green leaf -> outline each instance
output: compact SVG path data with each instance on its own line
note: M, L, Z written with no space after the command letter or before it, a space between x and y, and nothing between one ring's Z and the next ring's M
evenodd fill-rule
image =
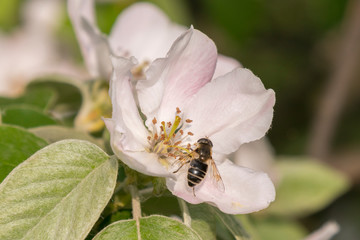
M37 152L32 156L13 170L0 186L0 239L4 240L9 239L84 239L87 235L111 197L115 186L118 164L116 158L111 158L97 146L88 142L79 140L65 140L48 146Z
M100 147L100 148L105 149L104 142L101 140L97 139L86 133L75 129L61 126L43 126L41 127L33 128L29 129L29 131L35 134L35 135L44 139L49 143L53 143L61 140L68 139L74 139L85 140L95 144Z
M232 215L226 214L222 212L217 208L209 205L209 210L218 217L218 218L232 234L236 240L248 239L250 238L248 234L245 230L239 219L237 219L235 215Z
M47 145L46 141L23 129L15 126L0 125L0 182L19 164L25 160L38 150L46 146Z
M191 228L198 233L199 236L203 239L209 240L216 239L216 220L214 215L208 213L210 212L209 207L207 204L195 204L197 205L187 203L183 200L179 198L180 204L180 206L183 212L191 217Z
M174 219L163 216L159 216L153 215L154 216L144 217L140 219L140 231L141 239L152 240L166 239L169 240L201 240L201 238L191 229L182 223ZM122 221L116 222L103 229L100 233L95 236L94 240L113 240L115 239L120 240L137 240L138 238L137 234L136 221L134 220L126 220Z
M25 128L29 128L41 126L46 125L54 125L57 123L54 119L40 111L34 108L30 108L25 106L11 106L13 107L6 108L2 113L2 121L3 123L15 125L20 126Z
M256 217L258 216L255 214L250 215L236 215L236 218L240 220L244 225L251 236L253 240L273 240L284 239L284 236L286 236L286 239L297 240L304 239L307 234L306 230L304 228L301 224L296 221L287 219L280 218L268 217L260 216L262 217Z
M347 179L344 175L328 166L309 159L293 158L287 158L277 163L276 169L281 177L281 180L277 187L277 196L275 200L266 211L272 214L282 216L292 216L301 217L315 212L321 210L346 191L349 187L349 183Z
M51 111L62 120L68 120L71 122L80 108L82 103L84 90L82 85L78 84L75 80L63 77L63 76L52 75L36 79L30 83L27 87L27 91L32 91L38 89L50 89L56 94L56 98L53 103L51 107Z
M257 220L259 221L254 221L254 227L259 237L260 238L254 238L254 240L274 240L283 239L285 235L287 239L296 240L300 240L306 238L306 231L300 224L295 221L290 221L286 219L265 218L267 219Z
M43 89L32 89L27 91L21 96L17 98L12 98L0 97L0 108L6 108L13 105L24 105L31 106L44 110L55 100L55 94L51 89L45 88L41 88Z

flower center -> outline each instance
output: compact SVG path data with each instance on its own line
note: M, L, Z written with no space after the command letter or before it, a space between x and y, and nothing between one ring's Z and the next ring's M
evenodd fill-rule
M156 153L161 164L168 167L171 160L178 159L182 159L188 156L191 152L191 143L184 143L187 137L194 135L189 131L185 134L184 129L188 128L192 120L188 119L187 118L184 122L180 115L181 112L179 108L176 108L176 112L174 121L165 123L163 120L159 125L156 117L152 121L153 125L153 129L148 137L147 136L150 147L146 150L153 153Z
M137 65L133 68L132 67L131 72L134 78L137 79L142 79L146 77L144 71L145 73L145 69L149 66L150 62L146 60L143 61L143 62Z

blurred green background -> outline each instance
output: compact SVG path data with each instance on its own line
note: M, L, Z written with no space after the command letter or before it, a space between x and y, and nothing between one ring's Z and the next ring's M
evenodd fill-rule
M359 1L335 0L276 0L272 1L260 0L225 0L221 1L195 0L153 0L153 2L165 11L173 21L188 26L192 25L212 38L217 45L219 53L235 58L261 78L266 88L273 88L276 93L276 103L273 124L268 136L278 156L286 155L297 156L309 155L336 168L348 175L353 184L350 190L323 210L298 220L311 232L328 220L335 220L341 225L341 232L333 239L357 239L360 234L360 109L360 83L359 78L360 61L358 47L360 41L351 46L346 45L347 38L351 38L352 29L360 29L360 22L352 16L360 14ZM99 26L104 33L109 33L117 16L123 9L136 1L125 0L113 1L97 1L97 14ZM334 115L329 115L326 121L335 120L329 129L329 137L325 139L326 145L325 151L316 151L316 132L320 126L315 123L324 107L324 100L326 96L341 105ZM0 24L2 32L9 34L21 24L20 9L24 1L20 0L0 1ZM77 42L67 15L64 0L62 22L57 32L60 47L69 55L81 62L81 57ZM343 91L341 95L336 92L337 88L328 96L328 90L332 85L335 77L344 62L351 67L349 81L344 80L341 84L345 84L345 91L338 87L338 91ZM354 50L349 63L342 57L344 46Z

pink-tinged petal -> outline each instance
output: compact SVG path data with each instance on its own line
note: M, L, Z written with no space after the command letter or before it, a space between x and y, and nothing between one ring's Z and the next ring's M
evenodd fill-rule
M215 71L213 77L213 79L215 79L220 76L224 75L232 71L237 68L242 67L242 66L236 59L222 55L218 55L218 57Z
M268 173L272 181L276 184L279 179L279 175L276 171L274 167L275 161L275 155L274 150L269 141L266 137L262 137L264 138L248 143L242 144L238 150L232 154L231 160L236 164L240 166L256 170L257 171L262 171Z
M88 70L93 77L100 77L108 79L110 75L111 71L111 64L109 59L110 53L110 48L105 37L101 34L96 25L94 9L94 0L68 0L68 12L74 28L80 47L82 54Z
M175 195L191 203L196 204L206 202L217 207L222 211L229 214L242 214L254 212L264 209L275 199L275 189L273 184L267 174L238 166L234 164L231 161L227 160L225 162L217 166L226 190L221 192L213 183L210 172L208 173L202 183L195 187L195 197L193 194L193 189L187 185L186 175L186 171L182 171L179 175L176 181L171 178L167 178L167 185L170 191Z
M231 72L212 81L202 88L193 99L189 107L185 110L187 117L193 120L191 124L191 129L196 139L207 136L214 143L213 151L223 154L228 154L238 149L241 144L259 139L265 135L269 128L273 117L273 107L275 103L275 95L272 89L266 91L260 79L253 74L249 69L239 68Z
M114 139L111 143L112 148L117 157L129 167L137 171L147 175L154 176L165 177L169 177L171 173L167 170L168 169L159 162L157 154L147 152L143 149L142 151L120 151L118 146L123 144L121 138L123 136L117 136L117 132Z
M172 121L176 107L183 108L188 102L192 96L198 92L201 87L211 80L215 68L217 57L217 52L215 44L204 34L197 30L191 28L176 40L165 59L159 59L152 64L146 73L147 80L139 81L137 85L139 101L142 112L149 118L157 114L158 118L164 121Z
M157 58L164 57L174 41L186 30L184 27L171 23L167 16L158 8L154 5L149 3L142 2L131 5L120 14L113 27L109 38L110 44L115 53L120 56L136 56L140 63L146 60L151 62Z
M114 152L125 151L143 151L147 143L147 132L137 108L133 93L132 85L130 81L131 71L135 64L130 59L112 57L111 59L114 69L110 84L110 95L113 107L112 120L111 118L112 124L106 122L106 126L110 126L109 130L111 135L111 140Z
M251 142L243 144L240 147L233 155L233 162L240 166L245 167L259 171L264 171L269 173L270 170L274 164L274 150L265 136L264 138Z

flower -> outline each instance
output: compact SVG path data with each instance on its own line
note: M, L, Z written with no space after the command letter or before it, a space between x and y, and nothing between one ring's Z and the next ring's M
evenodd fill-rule
M163 12L153 4L142 2L133 4L122 12L118 17L112 28L111 33L107 36L103 35L97 27L94 11L94 0L68 0L68 11L87 67L93 77L108 79L112 71L109 55L114 55L129 58L134 55L138 61L132 69L133 73L139 77L155 59L164 57L173 43L180 35L186 31L185 27L171 22ZM219 76L241 65L234 59L225 56L219 55L217 67L214 76Z
M157 58L164 57L174 41L187 29L177 24L171 22L165 14L153 4L142 2L134 4L121 12L116 21L108 37L103 35L97 27L94 12L94 0L68 0L68 11L87 67L92 77L106 80L110 78L112 68L110 60L110 55L114 55L129 58L132 56L136 56L136 63L132 68L132 72L135 80L143 78L144 73L152 62ZM84 106L78 115L75 121L76 127L83 130L93 132L99 131L103 128L101 116L108 116L107 108L101 109L95 106L107 106L107 99L100 101L95 98L85 102ZM221 75L237 67L241 66L239 62L231 58L219 55L214 77ZM135 85L137 81L133 81Z
M60 11L60 1L33 0L25 2L21 14L23 24L9 34L0 33L0 46L1 50L0 61L0 94L7 96L15 96L20 94L24 89L27 83L35 78L45 74L64 74L81 78L83 74L82 70L76 68L71 64L69 64L69 59L64 60L64 57L56 46L56 40L54 31L61 16Z
M216 206L224 212L233 214L248 213L266 208L275 197L274 185L266 174L241 167L233 163L225 157L239 148L241 144L262 138L269 128L272 120L275 95L272 90L266 90L260 80L249 69L237 68L219 77L213 78L218 58L216 46L206 35L197 30L191 28L176 39L165 58L158 58L152 62L134 87L132 80L137 77L132 71L137 62L136 58L112 57L112 62L114 69L110 84L110 94L113 106L112 118L104 120L111 136L111 145L115 154L131 168L148 175L166 177L167 186L172 193L191 203L207 202ZM187 166L174 173L178 163L192 155L199 138L208 138L213 142L212 157L219 171L225 190L223 191L214 185L210 174L206 174L202 182L193 189L187 185Z

